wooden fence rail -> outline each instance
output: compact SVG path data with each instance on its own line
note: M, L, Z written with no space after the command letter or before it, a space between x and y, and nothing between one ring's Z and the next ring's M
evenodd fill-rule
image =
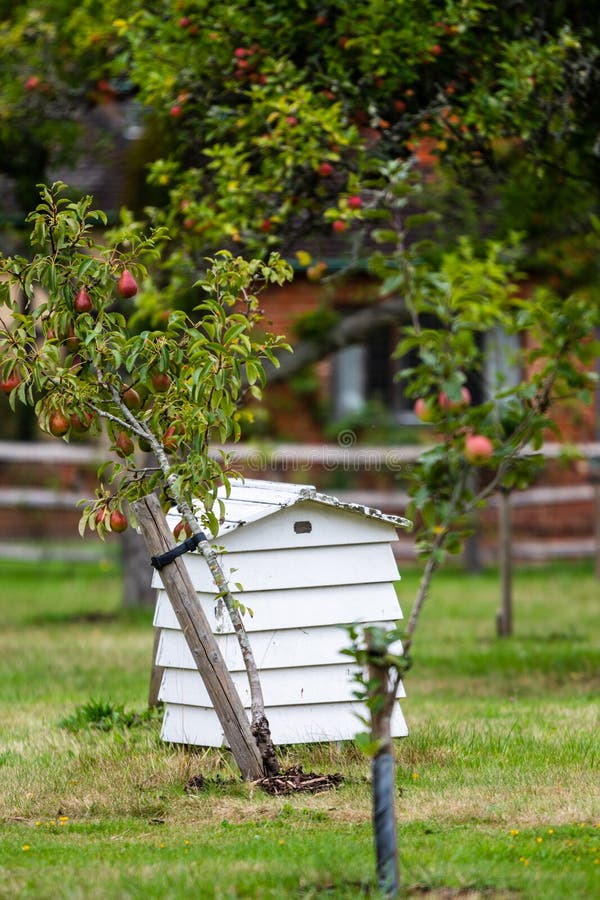
M354 474L374 472L402 474L426 448L422 445L414 445L370 447L307 444L263 445L238 444L215 449L215 454L223 449L232 453L236 464L251 477L265 476L271 480L307 480L307 475L317 481L325 474L338 471ZM529 507L559 506L577 503L592 504L592 527L588 538L582 538L575 544L566 540L531 540L527 547L521 547L521 555L532 559L575 555L595 556L600 578L600 442L579 444L572 448L589 466L589 483L537 487L511 492L505 502L509 511ZM28 443L0 441L0 474L4 466L23 465L33 467L32 481L35 481L35 468L41 465L54 467L67 466L92 470L108 457L108 449L100 445L73 445L57 441ZM75 510L85 494L71 489L47 488L38 485L18 486L12 485L0 486L0 509L40 510ZM408 502L408 495L403 491L358 488L332 490L339 498L388 511L403 512ZM564 445L552 443L544 445L543 452L548 460L559 459L564 453ZM510 538L510 522L503 520L500 532L506 536L498 555L503 558L511 555L512 547L506 548L505 542ZM414 555L411 539L404 538L399 549L401 556ZM498 494L490 499L489 505L502 515L503 498Z

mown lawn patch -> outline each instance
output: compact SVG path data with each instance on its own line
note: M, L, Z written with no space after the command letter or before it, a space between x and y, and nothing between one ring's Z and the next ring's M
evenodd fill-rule
M131 615L119 611L120 573L114 564L0 564L0 614L3 652L0 666L0 897L135 898L340 897L376 897L367 763L352 745L283 748L283 765L303 765L306 770L343 773L342 787L313 796L273 797L239 781L226 753L163 745L159 738L159 719L131 718L131 711L143 712L147 691L152 637L150 613ZM498 589L495 572L474 576L451 570L440 574L414 647L415 667L407 674L407 699L402 703L412 734L397 745L397 802L403 888L405 896L491 898L588 898L598 894L600 882L599 718L597 696L600 683L598 588L590 566L577 564L516 572L516 638L500 641L493 635ZM409 608L417 572L406 571L399 589L405 614ZM77 710L86 706L100 717L101 724L77 719ZM185 791L187 782L201 773L207 781L202 791ZM59 723L65 719L80 723L71 731Z

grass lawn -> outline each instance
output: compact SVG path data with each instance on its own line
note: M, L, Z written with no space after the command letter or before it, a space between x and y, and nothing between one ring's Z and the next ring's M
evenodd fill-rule
M67 730L59 721L93 698L142 712L146 702L152 640L151 613L126 614L119 610L120 574L115 563L0 563L0 898L185 898L376 897L367 763L352 746L284 749L281 763L318 771L342 771L346 781L340 789L314 796L274 798L238 781L226 754L162 745L158 718L131 728ZM600 589L589 564L571 564L518 571L515 584L516 638L499 641L493 627L499 592L496 572L472 576L450 570L438 576L414 645L414 668L408 673L403 709L412 734L397 744L397 806L404 897L566 899L600 897L600 705ZM407 614L414 594L418 572L408 569L398 590ZM201 773L210 780L205 791L185 793L188 778Z

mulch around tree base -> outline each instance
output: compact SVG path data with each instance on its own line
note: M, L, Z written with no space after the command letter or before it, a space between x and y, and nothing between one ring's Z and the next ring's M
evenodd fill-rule
M268 793L275 795L288 794L301 791L315 793L334 788L343 783L343 776L338 773L330 774L304 773L301 767L291 767L285 771L273 776L266 777L258 780L256 784Z
M340 773L329 774L305 773L301 766L290 768L276 775L259 779L254 783L264 791L273 795L282 795L297 792L305 792L316 793L335 788L342 784L344 780ZM203 790L211 784L218 783L222 784L234 782L238 779L223 780L219 778L215 780L205 778L201 775L197 775L190 778L184 788L187 793L192 793Z

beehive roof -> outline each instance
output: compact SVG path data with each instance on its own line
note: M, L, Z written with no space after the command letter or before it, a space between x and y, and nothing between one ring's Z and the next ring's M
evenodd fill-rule
M410 522L403 517L386 514L376 509L359 504L342 501L332 496L318 492L314 485L299 485L253 479L245 479L231 482L231 489L228 497L225 487L220 487L218 497L225 503L225 517L218 532L220 536L250 524L296 504L309 502L351 513L398 527L410 527Z

